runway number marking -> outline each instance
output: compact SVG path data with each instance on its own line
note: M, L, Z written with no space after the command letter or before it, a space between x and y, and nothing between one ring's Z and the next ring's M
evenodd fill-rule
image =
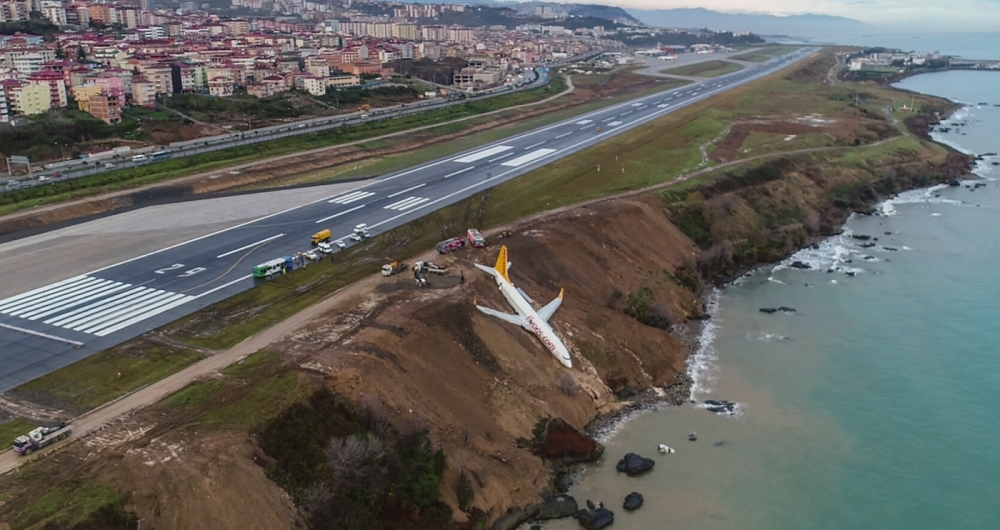
M182 278L185 277L189 277L206 270L206 268L202 267L198 267L191 269L177 276Z
M171 266L153 271L157 274L165 274L170 271L176 270L184 267L184 264L176 263Z

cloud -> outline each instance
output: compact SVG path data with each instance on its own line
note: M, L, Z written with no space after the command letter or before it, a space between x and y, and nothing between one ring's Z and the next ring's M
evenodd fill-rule
M888 27L905 27L914 31L974 31L995 32L1000 30L1000 3L990 0L890 0L765 0L751 4L743 0L618 0L613 3L622 7L640 9L703 8L719 11L741 13L763 13L782 16L808 13L841 16L851 18L877 26Z

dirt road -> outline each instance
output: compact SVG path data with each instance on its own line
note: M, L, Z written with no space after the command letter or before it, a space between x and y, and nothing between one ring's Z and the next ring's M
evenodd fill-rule
M105 200L131 195L137 192L167 185L175 185L204 178L221 172L239 170L282 161L294 158L401 136L415 132L427 130L522 108L542 105L569 94L575 90L571 76L567 76L567 89L550 97L536 102L519 105L448 121L414 128L346 143L297 152L212 170L162 182L87 197L79 199L30 208L4 216L0 216L0 220L15 219L24 216L33 216L43 212L99 200Z

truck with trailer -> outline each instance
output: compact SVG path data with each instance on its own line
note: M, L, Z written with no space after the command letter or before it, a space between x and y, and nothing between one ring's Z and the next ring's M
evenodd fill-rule
M331 237L331 232L328 228L315 233L311 237L311 241L313 245L317 245L324 242L328 241Z
M463 248L466 242L461 238L452 238L438 243L436 247L437 251L442 254L446 254L453 251Z
M72 426L67 423L61 423L56 425L39 427L31 431L26 435L18 436L13 443L13 447L16 453L23 456L45 447L57 441L62 440L68 437L72 434Z
M445 267L441 267L433 262L419 261L415 263L413 268L415 273L426 273L442 275L446 274L449 268Z
M467 230L466 238L471 246L472 245L475 248L482 248L486 246L486 241L477 228L471 228Z
M393 262L383 265L381 272L383 276L390 276L406 270L408 266L407 264L403 262L393 261Z

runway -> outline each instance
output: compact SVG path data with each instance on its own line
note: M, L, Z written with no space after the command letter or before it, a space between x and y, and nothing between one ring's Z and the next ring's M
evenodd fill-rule
M353 226L366 222L373 236L591 146L683 107L769 74L817 51L813 48L798 51L729 75L636 99L378 178L359 188L313 199L301 204L69 278L62 279L0 300L0 393L255 286L250 270L254 265L310 248L309 235L329 228L337 239L349 244Z

